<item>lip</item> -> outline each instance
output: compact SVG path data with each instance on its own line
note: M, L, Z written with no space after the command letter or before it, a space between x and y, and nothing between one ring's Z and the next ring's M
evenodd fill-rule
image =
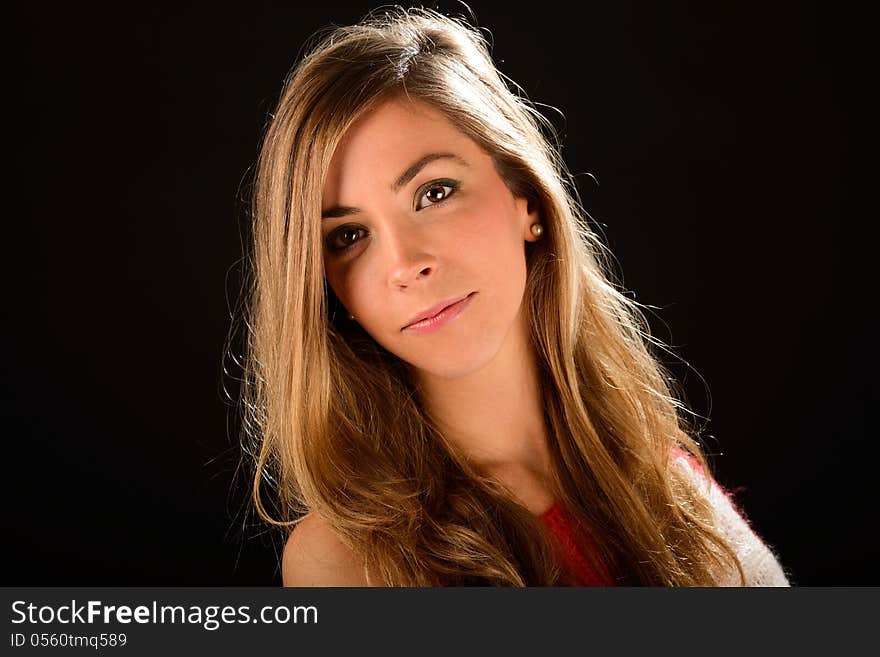
M438 329L457 317L469 304L476 291L467 295L451 299L436 305L420 314L401 330L419 333L426 333Z

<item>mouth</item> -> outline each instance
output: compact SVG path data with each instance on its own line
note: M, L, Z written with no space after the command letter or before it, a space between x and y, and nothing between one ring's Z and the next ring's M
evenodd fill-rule
M404 326L400 331L410 331L420 333L430 332L439 328L459 316L464 309L468 306L472 298L477 292L471 292L470 294L444 302L433 308L418 315L418 319Z

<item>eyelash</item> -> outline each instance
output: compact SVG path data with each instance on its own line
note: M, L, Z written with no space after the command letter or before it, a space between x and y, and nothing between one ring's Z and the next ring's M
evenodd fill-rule
M455 194L460 185L459 181L448 179L440 179L428 183L420 188L417 194L417 198L420 202L427 192L436 188L449 188L443 199L432 203L428 206L420 207L416 207L416 211L420 211L428 207L440 205L444 203ZM330 251L338 254L343 253L356 246L360 239L357 241L342 247L335 246L334 240L346 232L352 230L361 231L365 229L350 224L340 227L327 236L326 241L326 246Z
M418 199L421 200L429 190L436 189L434 188L448 187L450 191L441 200L430 204L434 206L444 203L449 198L455 194L460 184L458 181L447 179L442 179L440 180L432 181L421 187L418 194ZM417 211L425 208L421 208L416 208Z

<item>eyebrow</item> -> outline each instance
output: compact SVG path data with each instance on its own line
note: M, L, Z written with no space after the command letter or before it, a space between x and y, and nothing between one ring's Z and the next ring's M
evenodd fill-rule
M396 193L404 186L412 180L425 166L434 161L440 159L450 159L466 167L469 166L468 162L458 155L451 153L428 153L417 160L408 167L391 185L391 190ZM360 213L362 209L352 206L336 206L322 212L322 219L335 218L346 216L352 214Z
M425 166L434 161L440 159L451 159L464 166L469 166L467 162L459 156L451 153L429 153L420 158L405 170L391 186L392 191L397 192L405 185L413 179Z

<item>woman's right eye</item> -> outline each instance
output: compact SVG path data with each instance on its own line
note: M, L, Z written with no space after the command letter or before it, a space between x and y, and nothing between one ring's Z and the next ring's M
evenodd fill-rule
M326 244L328 249L334 252L342 252L347 250L353 246L359 241L358 234L365 232L364 229L354 226L345 226L331 233L326 239Z

